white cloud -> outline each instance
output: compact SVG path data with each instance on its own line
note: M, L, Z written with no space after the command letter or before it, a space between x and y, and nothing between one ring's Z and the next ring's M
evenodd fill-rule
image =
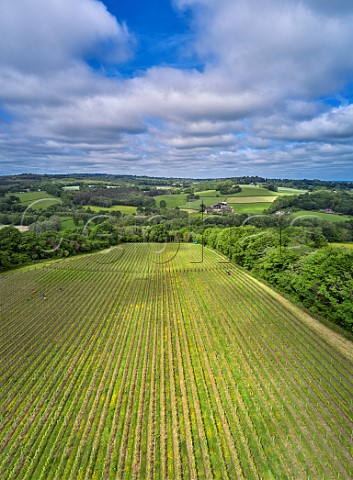
M326 94L339 98L340 89L352 79L353 5L343 0L335 2L308 0L178 0L178 8L192 8L195 29L192 47L204 64L204 69L151 68L132 78L106 77L103 70L95 72L86 61L92 56L103 63L122 62L131 56L134 40L127 28L111 15L99 0L21 0L21 9L15 0L0 0L0 30L3 34L0 46L0 161L5 172L11 160L21 165L23 171L51 166L54 172L72 166L75 171L96 169L100 171L201 176L260 174L267 176L301 176L306 170L317 176L333 174L333 165L346 165L351 172L353 152L350 146L353 130L352 107L344 99L338 109L318 99ZM11 121L1 121L1 113Z
M353 58L351 52L353 40L352 18L353 10L350 15L333 16L323 9L319 12L312 9L311 1L277 0L220 0L216 2L209 0L183 0L178 4L184 8L191 5L194 9L199 33L195 49L211 67L224 70L224 75L228 75L236 87L260 88L264 91L288 94L317 94L324 93L333 88L340 88L342 82L350 78L353 71Z
M197 136L187 137L176 137L169 140L168 143L171 146L180 149L189 149L215 147L220 147L224 148L234 144L234 139L232 135L213 135L215 136L201 137Z
M0 0L0 28L2 40L0 44L0 61L2 65L22 71L35 73L66 68L76 62L93 56L114 62L126 60L131 52L131 39L125 26L119 24L115 18L109 13L101 2L93 0L21 0L20 4L13 0Z
M279 135L283 135L285 138L300 141L348 141L346 140L352 141L353 137L353 105L343 107L335 108L328 112L326 112L309 120L295 123L289 127L285 127L279 130Z

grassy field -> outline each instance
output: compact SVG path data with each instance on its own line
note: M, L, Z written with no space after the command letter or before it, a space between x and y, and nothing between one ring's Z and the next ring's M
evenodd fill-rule
M90 208L92 211L97 212L104 210L105 211L119 211L123 214L135 214L137 210L138 209L134 206L118 205L110 207L100 207L96 206L86 205L86 208Z
M257 215L259 214L263 214L266 209L271 205L267 201L266 203L258 202L254 203L252 202L250 203L242 203L230 204L230 205L235 213L240 213Z
M196 195L198 195L202 198L213 198L215 202L219 201L223 201L225 198L219 191L215 190L206 190L204 191L196 192Z
M303 194L307 192L307 190L296 189L287 187L278 187L278 191L274 193L279 196L294 195L298 195Z
M12 194L19 198L21 203L29 203L38 199L51 198L56 198L44 191L37 191L39 192L34 192L16 193Z
M302 210L292 214L291 217L293 219L300 217L311 219L311 218L315 218L326 221L331 222L336 222L334 223L341 222L351 220L353 219L353 217L347 215L329 214L321 212L311 211L306 210Z
M232 197L255 197L262 196L266 197L271 196L278 196L277 192L273 192L264 188L259 186L249 185L241 185L242 192L232 195Z
M238 197L233 196L231 197L227 197L227 202L230 204L242 204L263 203L272 203L276 200L277 196L260 196L244 197L246 196Z
M61 203L61 199L48 194L48 193L41 191L37 192L15 193L13 195L17 196L20 200L21 204L31 208L33 210L45 209L52 205L56 204Z
M62 218L61 219L61 230L77 228L72 217L64 217ZM82 225L83 221L79 222L79 226Z
M353 243L344 243L330 242L330 245L334 247L340 248L344 248L353 249Z
M353 345L319 323L218 254L199 245L169 245L127 244L100 253L72 258L1 275L0 374L0 478L5 480L94 479L220 479L351 479L353 475L352 451L353 409Z
M175 194L171 195L160 195L153 197L156 202L156 204L159 208L160 201L164 200L166 202L167 208L171 208L180 207L186 203L187 194Z

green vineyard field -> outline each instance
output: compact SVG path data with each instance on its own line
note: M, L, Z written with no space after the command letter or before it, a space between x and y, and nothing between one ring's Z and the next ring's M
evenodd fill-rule
M57 261L0 275L1 311L0 340L0 476L1 480L96 479L220 479L353 479L353 344L330 331L220 255L199 245L185 244L177 245L129 244L115 247L105 252Z

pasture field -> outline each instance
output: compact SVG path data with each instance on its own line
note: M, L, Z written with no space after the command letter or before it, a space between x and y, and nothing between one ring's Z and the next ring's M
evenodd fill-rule
M21 203L29 203L36 200L40 199L49 198L56 198L44 191L39 191L35 192L29 192L19 193L17 192L12 194L19 198Z
M242 191L236 194L232 194L232 197L252 197L265 196L263 197L273 196L278 197L277 192L273 192L265 188L259 186L251 185L240 185L242 190Z
M195 194L200 196L201 198L208 199L213 199L213 202L215 203L226 200L226 196L222 195L219 191L215 190L206 190L204 191L195 192Z
M265 210L269 208L270 204L268 202L266 203L258 202L254 203L250 202L252 203L243 203L229 204L233 209L234 213L243 214L258 215L263 214ZM256 198L260 198L262 197L258 197Z
M95 212L106 211L119 211L123 214L135 214L137 210L137 207L133 206L121 205L117 205L110 207L104 207L87 205L85 207L90 209Z
M231 204L237 204L268 203L272 203L278 198L275 196L258 196L246 197L244 196L240 197L230 196L232 197L227 197L227 202Z
M353 219L353 217L348 215L331 214L322 212L312 211L306 210L303 210L295 212L291 215L292 220L299 217L308 218L308 220L317 218L317 219L335 223L340 222L348 221Z
M53 196L44 191L37 192L33 192L17 193L12 194L16 196L20 199L21 204L27 207L30 206L32 211L33 210L45 209L50 206L61 203L61 199Z
M274 193L279 196L295 195L299 195L303 194L307 192L307 190L298 189L287 187L278 187L278 191Z
M329 244L334 247L339 248L344 248L353 249L353 243L342 243L334 242L330 242Z
M182 193L184 194L175 194L159 195L152 197L156 200L156 205L159 206L160 202L160 201L164 200L166 202L167 208L171 208L180 207L186 203L187 195L187 194Z
M221 194L215 190L207 190L205 191L196 192L195 195L199 195L200 199L190 202L186 202L179 206L182 209L188 211L191 213L196 211L200 211L201 203L206 207L213 205L222 201L226 201L226 196ZM180 194L183 195L185 194Z
M220 479L353 479L353 344L323 326L283 298L214 251L192 244L130 244L114 247L104 252L67 259L6 273L0 276L1 300L0 345L0 476L1 480L98 479Z

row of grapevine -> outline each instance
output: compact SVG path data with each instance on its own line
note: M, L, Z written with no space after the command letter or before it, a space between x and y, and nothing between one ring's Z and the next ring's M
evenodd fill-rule
M353 394L353 371L351 357L327 334L320 337L307 318L250 276L218 254L201 245L175 244L162 245L140 244L121 245L103 252L48 263L33 269L18 270L0 277L1 300L0 349L0 478L6 480L39 479L220 479L352 478Z

